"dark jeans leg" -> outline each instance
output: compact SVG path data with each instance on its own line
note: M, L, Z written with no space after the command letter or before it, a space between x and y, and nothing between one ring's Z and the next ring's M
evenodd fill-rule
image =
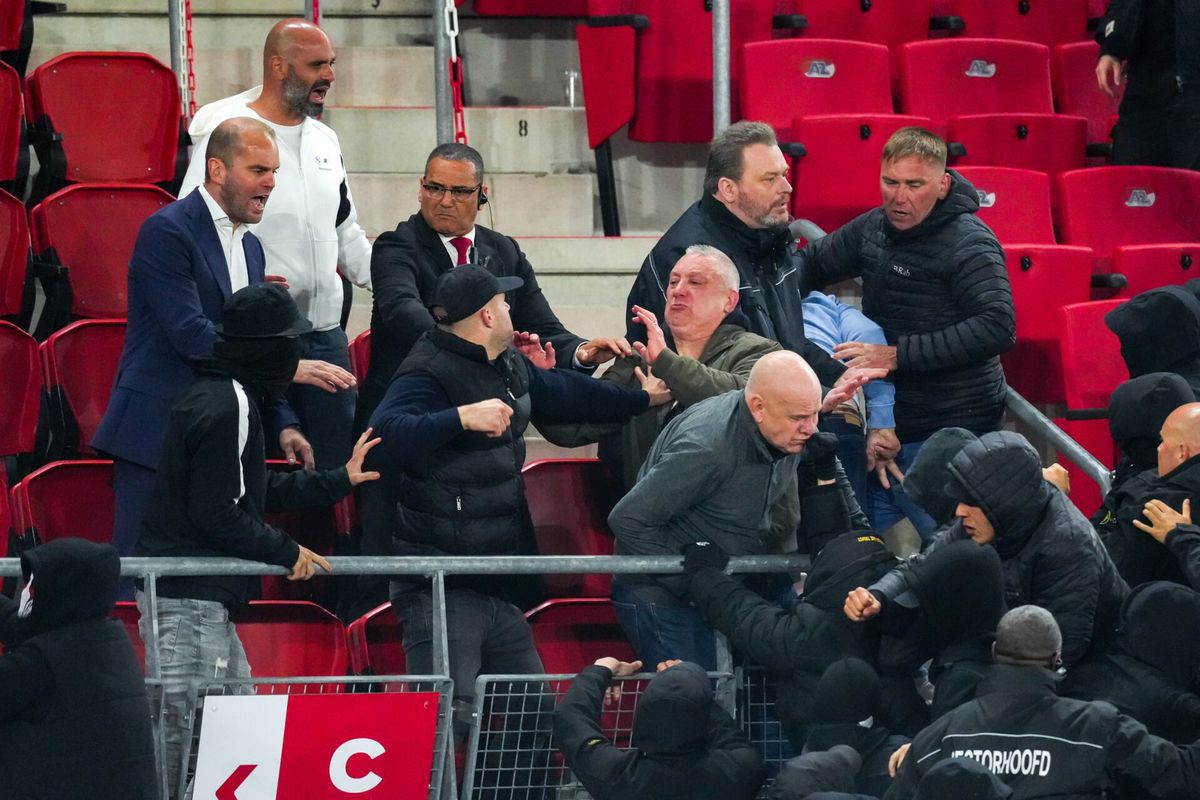
M357 392L355 388L330 392L310 385L293 384L287 394L288 402L299 417L305 435L313 449L317 469L330 469L342 466L350 459L354 441L353 433L354 415ZM325 361L350 371L347 337L339 327L328 331L312 332L301 336L304 352L302 358Z
M114 504L113 543L121 556L133 556L144 516L156 483L156 471L123 459L114 458ZM134 589L132 578L122 578L119 589L119 600L134 600Z
M865 502L868 478L865 453L866 435L863 427L849 423L842 416L831 415L821 420L820 429L825 432L834 433L838 438L838 457L856 498L860 504Z
M631 584L614 581L612 589L612 603L620 624L646 669L652 670L656 664L669 659L679 659L696 663L709 671L716 670L716 648L713 630L694 607L677 598L667 590L651 584Z
M882 533L903 518L908 518L920 535L924 543L938 527L935 521L917 504L909 497L900 484L893 480L890 481L890 488L885 490L876 479L868 480L868 500L866 509L875 530ZM925 440L903 444L895 461L903 473L907 473Z

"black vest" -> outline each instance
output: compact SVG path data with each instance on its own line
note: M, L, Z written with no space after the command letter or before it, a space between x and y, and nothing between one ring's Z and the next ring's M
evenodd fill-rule
M492 399L502 399L513 408L510 426L501 437L492 438L478 432L464 431L433 453L422 467L407 469L399 484L396 534L397 554L450 555L512 555L519 552L525 531L524 493L521 472L525 457L524 432L530 421L529 379L526 362L512 346L490 363L483 348L435 327L418 341L396 374L425 371L437 381L454 407Z
M140 666L124 628L113 620L96 620L74 624L32 637L19 647L37 649L47 658L56 688L44 717L37 721L18 721L0 727L0 795L7 800L64 800L87 797L91 800L151 800L158 797L149 707Z

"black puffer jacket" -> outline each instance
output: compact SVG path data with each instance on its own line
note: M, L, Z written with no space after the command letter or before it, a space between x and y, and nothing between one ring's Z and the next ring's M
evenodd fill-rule
M1165 73L1173 79L1177 73L1185 85L1200 84L1200 21L1195 4L1185 0L1111 0L1097 35L1102 54L1129 61L1128 67L1131 82L1151 80L1157 73Z
M844 366L805 337L801 299L813 287L802 283L796 262L795 243L786 227L763 229L750 229L712 196L705 195L700 201L689 207L665 233L645 260L627 298L628 319L632 318L632 306L638 305L651 311L661 320L664 315L666 286L673 266L690 245L703 244L714 246L729 256L738 268L741 282L739 308L749 320L748 331L780 343L785 348L797 352L811 365L824 386L831 387L845 370ZM645 341L645 327L631 322L626 333L630 341Z
M1003 563L1005 599L1009 608L1031 603L1047 609L1055 616L1063 635L1063 659L1068 666L1082 659L1091 647L1111 644L1121 603L1129 591L1089 522L1064 495L1043 479L1038 454L1022 435L1002 431L986 434L967 446L951 461L948 493L962 502L981 508L996 531L992 542ZM870 588L890 599L901 596L913 583L910 572L934 548L969 537L960 518L928 544L925 554L914 557Z
M1093 524L1099 524L1116 507L1108 499L1128 479L1140 473L1157 467L1157 447L1161 440L1160 430L1168 415L1180 406L1195 401L1195 395L1185 378L1174 372L1151 372L1118 384L1109 398L1108 415L1110 433L1122 453L1121 461L1115 467L1110 494L1093 517Z
M863 312L883 328L889 344L897 346L898 370L895 376L897 433L901 441L920 441L942 427L960 426L978 434L998 429L1003 409L1005 384L999 356L1015 344L1015 322L1012 295L1001 248L993 232L975 216L979 206L975 187L951 170L951 189L920 225L905 231L897 230L887 221L882 208L873 209L824 238L809 244L801 253L804 281L816 288L855 276L863 277Z
M1117 652L1084 662L1068 672L1060 687L1060 694L1086 700L1106 700L1128 715L1143 723L1151 733L1179 744L1188 744L1200 738L1200 697L1193 691L1200 666L1200 637L1187 632L1200 631L1200 593L1171 582L1151 582L1133 589L1123 606L1117 641Z

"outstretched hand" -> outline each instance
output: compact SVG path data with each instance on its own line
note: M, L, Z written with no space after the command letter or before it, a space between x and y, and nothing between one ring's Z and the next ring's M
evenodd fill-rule
M359 438L354 446L350 460L346 464L347 473L352 485L356 486L362 483L380 479L380 473L376 471L364 471L362 467L366 456L373 448L381 442L381 438L371 438L373 428L367 428Z
M886 369L874 369L848 368L838 379L826 395L822 404L821 413L831 413L840 405L850 400L860 388L871 380L883 378L888 374Z
M556 363L556 356L552 342L546 341L543 345L537 333L519 332L514 332L513 346L540 369L546 370L554 368Z
M1181 511L1177 512L1162 501L1157 499L1152 499L1143 507L1143 516L1149 521L1148 525L1139 520L1133 520L1132 524L1140 530L1149 534L1160 543L1164 543L1168 534L1180 525L1191 525L1190 499L1184 499Z

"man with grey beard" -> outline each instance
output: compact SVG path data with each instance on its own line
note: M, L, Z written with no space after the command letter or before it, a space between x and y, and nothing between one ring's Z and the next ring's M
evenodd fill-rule
M370 289L371 245L357 220L337 136L332 129L318 121L334 79L335 51L327 35L318 27L302 19L284 19L271 28L263 48L263 85L202 107L188 129L196 148L180 196L203 180L204 150L208 135L221 121L239 115L261 120L275 132L280 156L274 198L254 231L265 249L267 274L285 282L302 315L313 324L313 331L302 336L304 364L315 364L318 373L288 391L287 400L299 418L307 442L284 455L309 467L331 468L346 462L351 452L356 389L349 362L347 337L339 326L344 296L337 268L354 283Z

